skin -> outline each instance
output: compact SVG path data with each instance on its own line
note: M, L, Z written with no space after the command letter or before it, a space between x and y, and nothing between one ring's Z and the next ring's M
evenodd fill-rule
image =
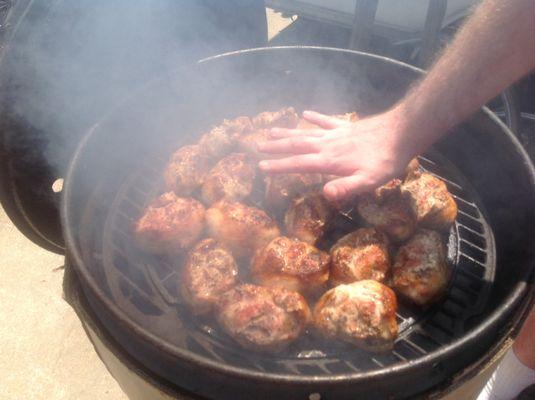
M503 90L535 68L535 5L533 0L486 0L481 3L423 80L416 85L398 104L386 112L355 122L348 122L310 111L304 112L303 117L322 128L310 130L288 129L272 129L272 140L259 145L259 150L264 153L278 153L291 154L286 158L260 161L259 167L267 173L312 172L337 175L342 177L326 183L323 194L330 200L341 201L353 195L371 190L402 173L409 160L426 150L429 146ZM513 347L516 356L527 366L535 370L535 311L532 310Z
M513 351L522 363L531 369L535 370L535 339L533 334L535 331L535 310L533 307L513 345Z
M462 121L505 88L535 68L535 8L532 0L486 0L479 6L425 78L419 83L393 108L383 113L355 122L344 121L309 111L304 112L303 117L322 128L309 130L289 129L273 129L271 135L273 140L259 144L259 150L264 153L283 153L292 155L286 158L261 161L259 165L263 171L272 173L295 172L315 172L343 176L326 184L323 192L329 200L342 200L356 194L369 191L401 173L411 158L422 152L454 126Z

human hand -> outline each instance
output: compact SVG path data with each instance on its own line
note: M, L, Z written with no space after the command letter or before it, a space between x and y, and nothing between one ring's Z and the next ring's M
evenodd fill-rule
M402 113L392 110L381 114L353 122L308 111L303 112L303 117L308 121L318 125L318 129L290 129L274 128L271 132L271 140L259 144L258 149L264 153L285 154L289 157L261 161L259 167L264 171L270 173L320 173L340 176L324 185L324 196L331 201L342 201L354 195L372 190L393 178L402 174L410 159L416 155L413 146L409 145L408 136Z

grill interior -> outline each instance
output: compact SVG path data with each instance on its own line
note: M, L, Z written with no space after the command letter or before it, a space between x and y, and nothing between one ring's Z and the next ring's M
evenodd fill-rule
M445 181L459 208L459 215L447 238L448 260L453 272L448 293L442 302L426 310L400 304L398 312L399 335L393 351L386 354L372 354L341 343L326 342L309 332L280 354L255 354L242 350L229 338L219 330L217 324L210 318L193 317L182 305L177 292L177 271L183 263L183 259L170 260L145 254L135 247L131 238L132 223L140 216L148 202L162 190L161 173L165 160L147 160L122 183L108 214L100 246L93 247L92 257L103 264L102 272L109 287L110 295L123 311L162 340L219 362L265 372L287 373L301 375L327 375L372 370L415 359L434 351L463 335L471 325L471 319L483 311L495 274L495 253L494 240L477 195L467 181L449 161L434 151L419 159L422 167ZM351 209L339 214L334 230L328 235L331 241L362 225Z
M215 57L200 63L185 76L183 70L148 84L92 128L78 147L67 175L62 206L64 235L84 292L93 310L120 345L151 373L171 384L210 399L304 399L317 392L325 399L415 398L460 376L498 340L524 296L535 257L535 214L533 210L535 171L513 136L490 114L483 110L438 143L436 149L463 172L432 152L420 160L423 166L448 181L449 190L455 195L460 212L456 224L449 237L450 258L454 272L448 297L434 308L421 313L401 307L402 332L393 353L377 356L343 346L333 347L311 338L297 343L289 352L275 356L243 352L206 320L191 319L176 301L171 266L156 258L146 258L128 245L131 223L159 185L155 177L165 161L147 160L150 155L168 156L179 140L191 144L192 136L223 119L293 105L298 109L314 109L329 113L362 109L362 116L374 114L393 105L421 74L411 68L379 57L335 49L293 47L260 49Z

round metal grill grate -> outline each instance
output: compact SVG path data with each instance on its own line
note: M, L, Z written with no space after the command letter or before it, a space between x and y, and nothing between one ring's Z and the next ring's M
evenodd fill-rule
M213 319L193 317L182 306L177 291L177 271L183 260L149 256L139 251L133 244L131 237L132 224L141 214L146 205L161 189L161 167L164 161L146 163L133 172L122 185L109 211L101 244L101 253L95 253L91 256L101 259L111 297L126 314L156 335L159 339L219 362L253 369L258 371L310 375L335 374L371 370L418 358L441 347L464 334L470 325L471 318L482 312L494 278L495 260L494 240L477 195L460 173L451 163L438 154L432 152L420 159L421 167L445 181L458 206L458 217L447 238L448 258L453 272L448 293L442 302L426 310L400 305L398 312L399 334L393 351L386 354L372 354L342 344L324 341L310 333L305 335L282 354L255 354L242 350L220 331ZM339 215L331 240L359 226L351 211Z

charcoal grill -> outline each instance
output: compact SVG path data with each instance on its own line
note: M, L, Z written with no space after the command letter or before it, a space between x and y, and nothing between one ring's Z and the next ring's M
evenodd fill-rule
M364 116L382 111L396 102L421 72L413 67L381 57L339 49L290 47L248 50L214 57L149 83L93 127L80 144L68 171L62 211L63 225L68 251L93 311L126 351L167 383L210 398L299 399L318 395L325 399L368 398L407 398L434 390L482 356L498 340L508 321L516 323L516 311L532 296L528 286L533 268L534 212L530 206L535 198L533 167L516 139L495 116L485 109L454 131L420 160L424 168L445 180L459 207L459 217L449 234L448 255L454 272L446 300L425 312L402 306L398 315L401 331L393 352L378 356L336 344L327 344L306 336L283 354L261 355L242 351L209 321L190 318L176 294L175 268L163 259L139 254L130 242L131 223L161 186L159 175L170 152L182 144L194 142L199 134L222 119L251 114L287 105L333 113L357 110ZM341 230L355 226L352 212L341 215Z

